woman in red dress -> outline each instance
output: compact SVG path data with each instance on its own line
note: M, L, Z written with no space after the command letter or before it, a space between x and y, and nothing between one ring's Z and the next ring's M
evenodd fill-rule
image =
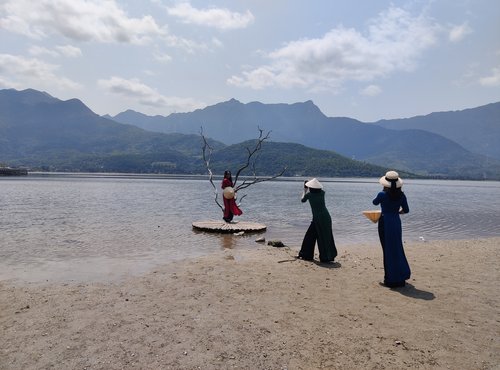
M223 193L224 207L224 213L223 217L224 221L228 222L232 221L234 215L238 216L242 214L241 209L237 205L235 199L235 191L227 191ZM222 189L229 188L227 187L233 188L232 176L230 171L226 170L224 173L224 177L222 181Z

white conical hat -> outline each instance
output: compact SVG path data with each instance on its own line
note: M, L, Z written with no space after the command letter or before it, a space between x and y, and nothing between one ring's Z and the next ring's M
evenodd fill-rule
M321 183L315 178L312 179L305 183L305 187L306 186L309 188L318 189L322 189L323 187Z
M235 195L235 192L233 187L228 186L223 189L223 194L224 198L229 199L233 199Z
M390 188L391 186L391 182L395 181L396 183L396 188L401 188L403 184L403 180L399 177L399 174L395 171L387 171L386 174L379 179L379 183L385 187Z

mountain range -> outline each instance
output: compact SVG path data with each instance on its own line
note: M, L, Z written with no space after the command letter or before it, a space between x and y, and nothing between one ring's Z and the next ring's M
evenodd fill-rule
M367 124L351 118L325 116L312 101L292 104L265 104L258 102L244 104L232 98L231 100L188 113L177 113L166 116L149 116L129 110L110 118L118 122L130 124L152 131L168 133L175 132L189 134L199 133L202 127L207 136L227 144L237 143L255 136L259 127L271 131L273 140L301 144L312 148L334 151L344 156L385 167L389 167L430 176L481 179L498 177L500 162L500 146L496 144L500 141L500 102L462 111L438 113L402 120L385 120Z
M0 91L0 161L9 165L24 166L34 169L56 171L117 172L199 174L207 173L202 158L203 141L200 134L158 133L144 130L132 125L119 123L94 113L78 99L63 101L42 92L30 89L21 91L10 89ZM327 152L287 143L264 142L265 150L259 160L258 175L274 175L286 167L286 175L359 176L379 176L385 168L345 158L333 152ZM214 149L212 165L214 170L221 173L227 168L238 169L246 163L247 146L253 147L256 143L251 141L230 145L207 138L208 144ZM307 158L318 158L308 162Z
M386 128L399 130L410 129L419 129L441 135L449 139L454 141L469 151L498 159L500 159L500 103L493 103L479 107L457 111L432 113L424 116L420 116L404 119L380 120L374 124Z
M234 99L188 113L177 113L166 116L149 116L129 110L112 117L97 115L78 99L63 101L42 92L30 89L21 91L8 89L0 91L0 162L50 170L191 173L205 173L201 156L201 129L214 149L213 168L237 168L241 155L259 134L259 128L270 132L271 141L266 141L259 159L261 174L272 175L276 169L286 165L288 176L377 176L386 169L391 168L423 176L478 179L500 179L500 159L493 144L498 141L499 116L500 102L460 112L437 113L405 120L386 120L367 124L350 118L326 117L312 101L292 104L266 104L255 102L244 104ZM455 139L447 134L454 122L458 122L455 131L470 131L465 135L470 143L459 143L455 132ZM436 129L442 126L439 132L434 132L424 124L426 116L437 120L429 127Z

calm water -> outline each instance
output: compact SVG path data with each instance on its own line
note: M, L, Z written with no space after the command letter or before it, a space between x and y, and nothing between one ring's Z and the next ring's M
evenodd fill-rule
M23 281L70 280L78 281L113 280L131 274L140 274L167 262L208 253L227 248L256 248L255 240L259 235L271 239L279 239L292 248L298 249L311 218L310 205L300 203L303 179L286 179L258 184L248 188L241 207L245 213L237 220L262 222L269 227L265 233L240 236L211 234L193 231L191 225L193 221L221 219L221 211L214 203L212 189L207 179L129 176L32 175L22 178L0 178L0 279L18 279ZM404 188L410 207L410 214L403 216L403 232L405 240L455 239L500 236L500 182L489 182L406 180ZM365 209L377 209L370 203L380 189L377 179L321 179L325 187L327 204L333 219L334 234L338 248L360 243L369 243L378 248L377 226L360 214Z

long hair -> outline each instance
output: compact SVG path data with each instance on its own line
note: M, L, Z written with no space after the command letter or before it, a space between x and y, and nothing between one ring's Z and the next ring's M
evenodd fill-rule
M224 173L224 178L228 178L231 182L232 184L232 180L231 171L227 170Z
M392 187L384 187L384 191L388 193L390 199L392 200L396 200L400 199L403 193L402 189L395 186L396 183L395 182L391 182Z

